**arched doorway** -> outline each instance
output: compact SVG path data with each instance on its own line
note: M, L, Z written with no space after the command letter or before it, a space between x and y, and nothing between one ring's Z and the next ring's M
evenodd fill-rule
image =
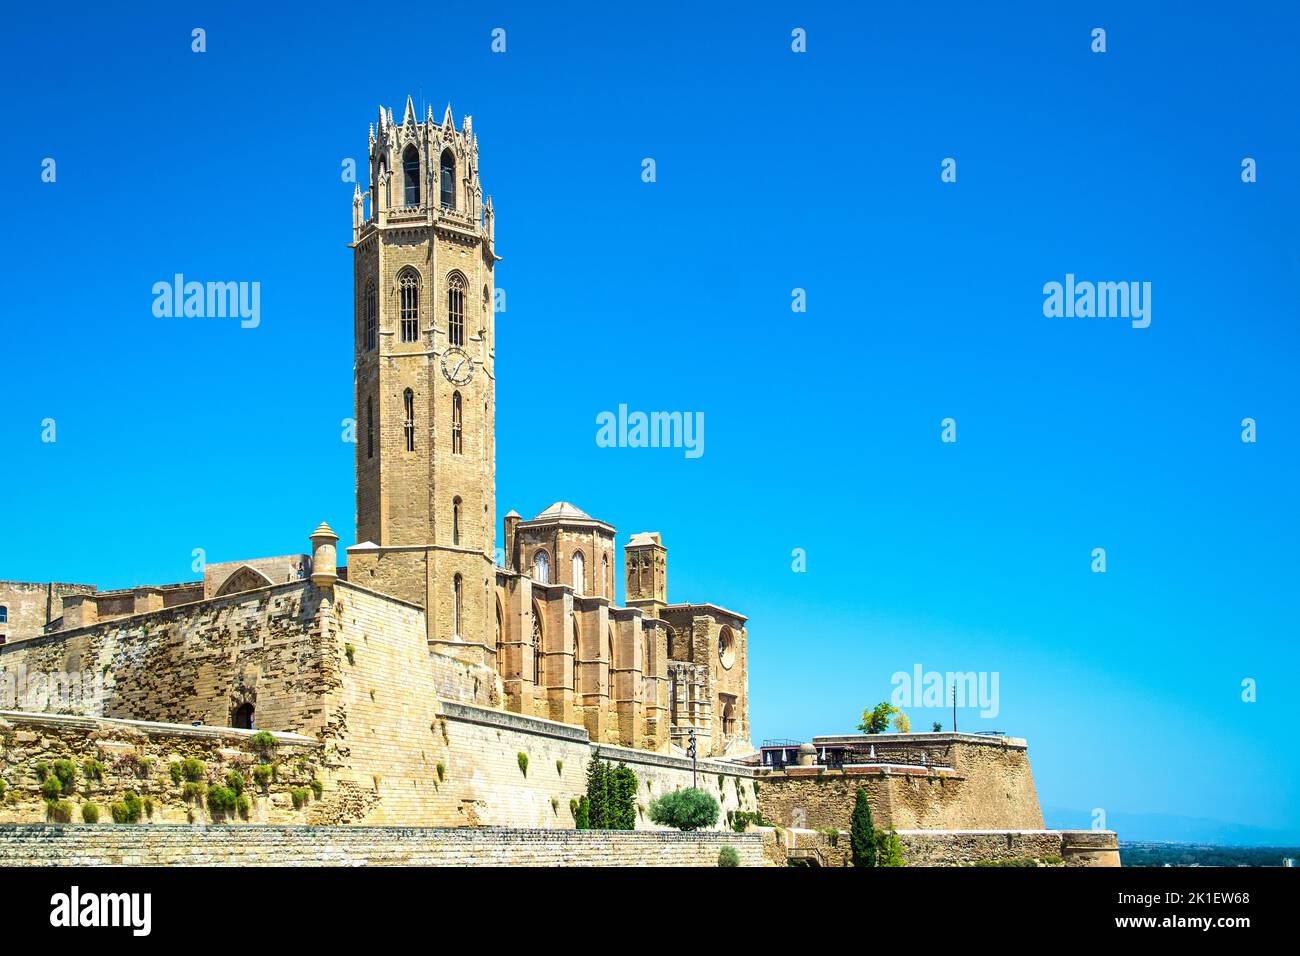
M238 729L254 729L254 708L253 704L249 702L245 702L234 710L231 721L231 726Z

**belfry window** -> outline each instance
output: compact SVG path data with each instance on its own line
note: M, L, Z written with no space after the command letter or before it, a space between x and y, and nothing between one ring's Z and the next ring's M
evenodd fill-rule
M535 553L534 562L533 577L538 583L549 584L549 556L545 550L540 550Z
M419 157L417 149L413 146L408 146L403 155L404 192L404 202L406 206L416 206L420 204L419 183Z
M465 283L463 277L458 273L453 273L449 279L447 297L448 319L448 333L450 346L464 346L464 332L465 318L464 314L465 300Z
M419 326L419 278L413 270L405 270L399 278L400 300L401 338L402 342L414 342L418 340Z
M441 205L445 208L452 209L456 208L455 161L452 151L448 149L441 154L440 163L440 179Z
M373 401L371 397L367 397L366 414L366 436L367 458L373 460Z
M413 391L409 388L404 391L404 409L405 413L404 430L407 451L415 451L415 408Z
M452 531L453 545L460 545L460 526L461 506L462 502L460 498L456 497L453 501L452 510Z
M463 580L461 574L455 574L453 582L453 635L457 638L461 637Z
M454 392L452 398L452 416L451 449L453 454L462 454L462 402L460 392Z
M585 578L585 563L583 554L579 551L575 551L572 557L572 585L575 593L580 594L584 593Z
M373 279L367 279L364 301L364 351L375 350L377 343L377 296L375 284Z

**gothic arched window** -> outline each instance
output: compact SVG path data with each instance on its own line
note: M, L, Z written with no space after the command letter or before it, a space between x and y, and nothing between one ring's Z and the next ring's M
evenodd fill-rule
M441 155L440 168L441 205L446 208L452 209L456 208L455 160L451 150L446 148Z
M462 603L463 581L461 574L455 574L453 581L453 636L459 639L461 635L462 615Z
M549 584L549 556L545 550L538 550L534 557L533 579L539 583Z
M372 398L368 396L366 402L366 435L367 459L373 459L373 402Z
M408 269L403 271L399 277L401 334L401 339L404 343L417 341L419 329L419 278L414 270Z
M453 273L448 280L447 304L448 316L448 334L450 346L464 346L465 308L465 280L459 273Z
M585 583L585 560L581 551L575 551L572 557L572 583L575 593L580 594L584 593Z
M461 507L462 501L460 497L455 497L453 501L452 512L452 529L453 545L460 545L460 525Z
M612 601L613 595L606 592L612 592L612 583L609 572L609 560L607 554L602 557L602 564L601 577L599 589L600 596L609 597Z
M404 409L405 413L404 430L407 451L415 451L415 411L413 391L409 388L404 391Z
M453 454L462 454L462 400L459 391L453 393L452 400L452 424L451 441Z
M367 279L364 300L364 351L375 350L377 343L377 296L375 284L373 279Z
M419 155L416 147L412 145L407 147L403 155L404 193L404 205L409 206L416 206L420 204L419 183Z
M532 610L531 644L533 653L533 683L538 686L542 684L543 669L543 635L540 615L536 604L534 603Z

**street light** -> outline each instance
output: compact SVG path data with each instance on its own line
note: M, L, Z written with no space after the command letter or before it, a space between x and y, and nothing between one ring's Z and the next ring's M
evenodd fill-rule
M692 788L697 790L696 777L696 760L697 756L696 735L695 727L690 727L688 735L688 746L687 750L688 754L692 760Z

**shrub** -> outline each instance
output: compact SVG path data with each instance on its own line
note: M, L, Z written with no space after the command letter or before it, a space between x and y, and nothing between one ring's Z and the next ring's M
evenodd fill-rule
M81 813L83 821L88 824L94 824L98 823L100 815L99 809L94 803L84 803L81 807Z
M175 785L179 785L184 778L182 766L180 762L172 761L169 766L169 772L172 780Z
M33 768L33 772L39 782L43 782L46 778L49 772L49 768L47 762L41 761L35 764Z
M932 732L938 733L942 731L942 724L939 722L932 722Z
M0 778L0 799L4 798L7 787L7 785L3 778Z
M64 791L70 793L75 790L76 774L75 764L71 760L62 759L54 761L52 768L54 775L62 785Z
M202 782L188 781L182 785L182 796L184 800L191 803L200 801L205 797L207 790L206 784Z
M308 801L308 795L309 791L305 788L293 788L290 792L291 799L295 810L301 809Z
M901 867L905 865L902 854L901 844L896 832L892 828L888 831L878 831L876 835L877 843L877 866L884 867Z
M738 867L740 864L738 853L733 847L725 846L720 849L718 860L718 867Z
M589 798L584 796L577 799L572 808L576 829L583 830L590 829L590 814Z
M84 761L82 768L85 778L89 781L103 781L104 765L99 761L92 758Z
M250 743L254 750L265 757L273 753L276 747L275 739L271 733L265 730L254 733L250 739Z
M313 779L309 782L309 786L316 800L320 800L323 792L323 783L317 779Z
M111 804L109 809L115 823L122 824L133 824L139 821L143 808L143 804L139 797L133 792L128 791L124 795L122 801Z
M344 646L345 655L350 665L354 664L355 647L351 643L346 643Z
M63 786L59 779L54 776L47 776L41 785L40 791L47 801L55 801L60 797L63 791Z
M751 822L757 826L765 826L769 825L763 820L761 811L747 811L741 810L728 814L728 819L734 832L744 833Z
M273 777L273 770L271 766L267 764L261 764L254 767L253 774L256 784L264 790L268 787L269 783Z
M556 759L556 765L557 775L562 775L563 771L563 759Z
M443 762L439 761L436 766L437 775L440 783L444 781L446 772L445 764Z
M855 803L851 819L850 836L851 858L852 865L856 867L875 867L877 854L876 839L871 812L865 789L859 786L856 793Z
M216 817L223 816L236 808L240 794L233 789L225 786L216 785L209 788L207 795L207 804L210 812Z
M153 817L154 809L154 805L151 797L144 797L143 804L146 816L151 819Z
M181 764L181 769L184 779L191 782L198 782L203 780L206 775L206 766L204 762L196 758L186 758Z
M650 807L651 818L654 823L684 831L690 831L712 827L718 821L719 809L717 801L707 792L692 787L671 792L653 801Z
M237 798L237 810L241 817L247 820L250 816L251 804L249 797L245 794L240 794Z
M242 795L246 785L246 779L242 773L236 770L231 770L226 777L226 787L232 791L236 797Z
M71 823L73 814L73 808L71 803L67 801L50 799L46 803L46 812L47 820L60 823Z
M522 773L526 778L529 761L528 755L524 752L519 752L517 756L518 765Z
M840 830L833 828L819 828L818 832L822 834L827 840L829 846L833 848L837 847L840 834Z

